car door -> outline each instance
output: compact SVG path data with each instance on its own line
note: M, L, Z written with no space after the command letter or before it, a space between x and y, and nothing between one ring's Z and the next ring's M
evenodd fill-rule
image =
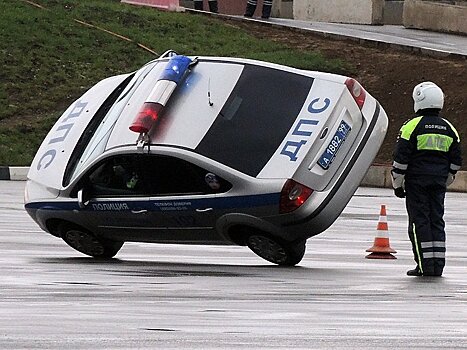
M80 210L88 224L96 230L99 234L109 238L125 241L144 241L146 236L151 234L154 230L166 227L165 217L162 213L156 214L150 212L152 208L149 199L149 187L142 171L142 156L138 154L125 154L110 157L100 162L88 172L81 181L86 199L86 205Z
M223 179L216 174L201 167L185 160L171 156L150 154L144 162L145 176L148 180L149 191L151 195L150 200L152 207L150 214L156 221L162 214L167 227L154 233L153 241L164 242L209 243L215 243L224 240L216 233L215 226L217 218L225 212L219 208L218 203L222 198L222 194L228 191L232 186L229 182Z

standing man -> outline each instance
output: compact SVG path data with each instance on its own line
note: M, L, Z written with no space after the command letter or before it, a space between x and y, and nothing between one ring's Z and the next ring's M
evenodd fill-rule
M262 18L267 20L270 16L272 7L273 0L264 0L263 2L261 19ZM247 2L247 6L245 12L244 17L251 17L253 16L257 6L257 0L248 0Z
M416 268L407 272L408 276L441 276L445 265L445 256L446 248L445 241L444 202L446 189L454 180L456 172L460 169L462 160L459 134L451 123L439 115L444 103L444 95L441 89L435 84L431 82L424 82L416 85L413 91L414 109L416 117L408 121L401 127L394 153L394 160L392 172L392 179L395 196L402 198L406 197L406 206L408 214L409 228L409 234L416 264Z
M216 0L210 0L208 1L209 7L209 11L214 13L218 13L218 1ZM194 2L194 9L203 11L203 0L193 0Z

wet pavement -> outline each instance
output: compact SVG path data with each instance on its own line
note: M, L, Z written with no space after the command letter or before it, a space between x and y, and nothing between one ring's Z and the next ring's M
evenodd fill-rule
M23 182L0 181L0 297L0 349L246 349L464 349L467 342L467 273L466 254L467 244L465 206L467 194L448 193L446 204L447 240L447 266L443 278L419 278L406 276L405 271L413 266L411 249L406 234L406 220L404 202L394 197L389 189L360 188L336 223L327 231L309 240L305 257L296 268L278 268L257 257L245 247L167 245L126 243L114 260L104 261L88 258L66 246L64 242L41 231L26 214L22 206ZM397 251L396 260L365 260L365 250L373 245L381 203L387 206L390 244Z

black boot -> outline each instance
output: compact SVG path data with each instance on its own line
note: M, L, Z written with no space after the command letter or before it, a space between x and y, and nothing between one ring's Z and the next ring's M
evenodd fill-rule
M434 261L434 276L442 276L444 267L445 267L445 259L443 258L435 258Z
M194 3L194 9L197 10L203 10L203 1L195 0Z
M421 276L423 275L419 268L418 269L418 265L415 269L407 271L407 275L410 276Z
M209 6L210 12L217 13L218 13L218 1L216 0L211 0L208 2Z
M263 4L262 10L262 14L261 18L266 19L268 19L269 18L271 13L272 5Z
M253 16L256 9L256 5L253 5L249 3L247 3L246 11L245 12L244 17L251 17Z

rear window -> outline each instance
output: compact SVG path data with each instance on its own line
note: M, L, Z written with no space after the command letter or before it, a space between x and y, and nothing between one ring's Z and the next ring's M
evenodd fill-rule
M265 67L250 65L246 65L236 85L216 119L202 140L196 148L196 152L249 175L256 177L283 141L302 108L313 82L313 78Z

